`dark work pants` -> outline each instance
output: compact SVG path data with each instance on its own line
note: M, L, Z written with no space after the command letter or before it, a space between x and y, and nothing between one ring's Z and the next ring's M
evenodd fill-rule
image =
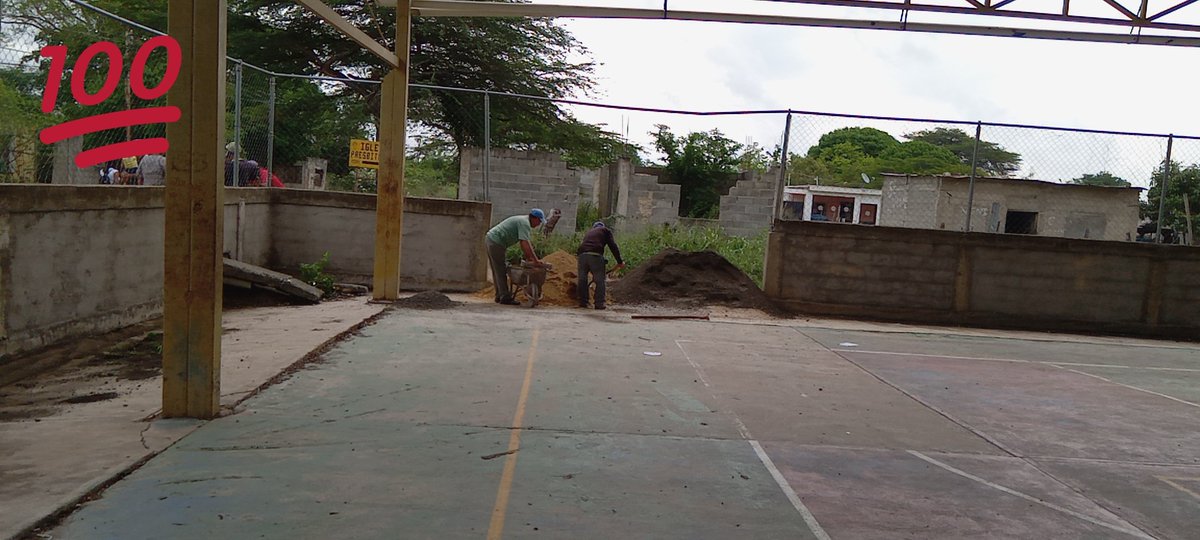
M596 284L594 303L595 307L603 307L605 303L606 286L605 281L605 260L602 255L594 253L583 253L578 256L577 275L577 294L580 306L586 306L588 302L588 277L590 273Z
M506 247L485 239L486 250L493 278L493 283L495 291L494 300L498 302L511 297L505 257L507 251Z

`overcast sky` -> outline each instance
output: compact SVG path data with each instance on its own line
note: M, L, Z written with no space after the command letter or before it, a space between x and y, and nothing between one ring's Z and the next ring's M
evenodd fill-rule
M587 46L598 66L598 101L686 110L788 109L890 116L1002 122L1142 132L1200 135L1200 107L1196 107L1200 50L1192 48L1031 40L886 31L664 21L564 19L562 24ZM1106 169L1127 176L1147 177L1165 149L1165 141L986 129L983 136L1026 155L1027 167L1021 175L1069 176ZM740 143L750 139L769 147L777 144L783 132L783 117L693 118L577 108L577 114L585 120L605 123L616 132L627 121L631 138L644 144L654 123L670 124L677 132L718 128ZM798 119L793 133L802 152L824 132L845 125L869 125L845 119ZM742 5L760 12L781 11L820 16L865 14L861 11L821 8L817 11L769 3L725 1L726 11ZM979 16L953 19L933 14L913 14L908 19L999 26L1031 25L1023 21ZM1176 142L1174 156L1188 163L1200 162L1200 142ZM872 124L898 135L923 127L915 124ZM710 2L674 0L670 7L701 9L714 5ZM661 2L615 0L599 4L661 7ZM897 19L898 12L873 12L863 18ZM1087 8L1088 0L1076 0L1071 7ZM1110 15L1099 7L1081 13ZM1186 18L1199 10L1179 12ZM1149 178L1127 178L1139 184Z

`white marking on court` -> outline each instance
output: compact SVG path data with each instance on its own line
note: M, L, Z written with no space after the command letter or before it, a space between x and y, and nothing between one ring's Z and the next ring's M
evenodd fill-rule
M1113 525L1096 519L1092 517L1054 504L992 482L959 469L930 457L918 451L909 449L908 453L931 464L955 474L1003 492L1026 500L1099 526L1140 538L1151 540L1156 540L1140 530Z
M1164 482L1178 490L1190 495L1200 501L1200 494L1176 482L1177 480L1188 481L1200 481L1200 478L1186 478L1172 477L1156 476L1154 477Z
M748 429L738 415L730 409L728 413L735 423L741 436L750 444L761 463L765 466L777 484L795 509L800 515L809 529L818 540L830 540L829 536L780 472L757 440L753 439ZM682 344L691 340L675 340L676 344L689 364L693 367L703 384L710 390L710 394L715 402L717 398L701 366L690 358Z
M1126 384L1114 381L1110 379L1101 376L1088 373L1074 369L1061 368L1068 371L1101 380L1109 383L1114 384L1134 390L1164 398L1183 404L1195 407L1200 408L1200 404L1178 398L1168 395Z
M1138 366L1065 362L1028 360L1003 358L956 356L935 354L874 351L839 348L840 349L829 349L834 352L845 353L916 357L924 357L948 359L1019 363L1039 364L1057 366L1093 367L1102 368L1186 372L1193 372L1200 373L1200 368L1181 368L1146 366Z
M682 344L684 342L691 342L684 340L675 340L676 345L681 351L687 361L694 369L697 373L701 382L703 383L705 387L712 388L702 368L697 363L693 361L687 353Z
M767 468L773 478L785 494L795 509L799 512L811 531L818 540L830 540L829 536L819 524L815 517L804 504L778 469L757 440L749 440L750 444L761 461Z

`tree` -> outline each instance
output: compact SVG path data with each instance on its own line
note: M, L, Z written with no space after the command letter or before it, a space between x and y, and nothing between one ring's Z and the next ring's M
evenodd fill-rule
M309 73L365 81L361 83L332 84L277 78L276 151L276 163L290 163L292 155L328 157L332 174L341 172L350 137L363 137L379 113L380 85L376 83L390 68L323 21L289 0L230 0L228 55L284 73ZM505 18L414 18L410 54L410 82L517 93L544 98L562 98L587 93L593 88L593 64L585 59L587 52L567 31L549 19ZM637 148L595 126L578 121L557 104L543 99L522 99L491 96L492 146L563 152L571 164L593 166L636 153ZM40 43L64 43L76 54L98 38L124 43L129 35L137 44L150 36L99 16L79 14L78 8L64 3L39 0L7 0L5 14L21 27L34 30ZM410 94L409 117L415 133L450 142L457 148L469 145L482 146L484 134L484 100L482 94L413 88ZM394 45L395 11L376 7L376 2L357 0L328 0L329 5L374 38L390 46ZM166 0L92 0L95 5L154 28L165 30L167 19ZM243 125L243 136L266 140L254 125ZM104 110L124 108L120 89ZM82 112L64 111L69 118ZM150 132L139 136L162 136Z
M1162 226L1182 230L1186 227L1184 197L1186 193L1193 210L1193 215L1198 211L1197 206L1200 199L1200 165L1195 164L1184 167L1178 162L1172 161L1170 165L1170 175L1163 209ZM1147 193L1147 202L1142 208L1142 217L1154 220L1158 220L1159 201L1162 190L1161 186L1164 175L1164 167L1160 165L1153 172L1151 178L1151 186Z
M744 146L727 138L718 130L703 132L692 132L685 136L674 135L666 125L656 125L657 130L651 133L655 148L666 156L666 174L671 181L680 185L680 214L690 217L709 218L715 217L719 211L720 197L736 176Z
M976 164L984 176L1010 177L1020 169L1021 155L1006 150L996 143L980 140L976 153L974 137L960 129L939 127L931 130L923 130L907 134L903 137L911 141L922 141L949 150L964 164L969 167L972 162L972 156L976 155Z
M913 174L964 174L970 171L951 151L924 141L908 141L901 143L885 132L876 128L840 128L823 135L817 144L808 150L806 157L797 159L793 156L789 181L796 180L800 183L814 183L879 189L882 185L882 173ZM863 182L863 174L868 176L869 182Z
M820 158L822 154L830 151L840 145L847 145L837 152L844 153L853 149L865 156L878 157L886 150L899 144L897 140L888 133L874 128L854 127L847 127L834 130L821 136L817 145L809 149L808 156Z
M1132 187L1131 183L1106 171L1102 171L1095 174L1085 174L1071 181L1071 184L1106 187Z

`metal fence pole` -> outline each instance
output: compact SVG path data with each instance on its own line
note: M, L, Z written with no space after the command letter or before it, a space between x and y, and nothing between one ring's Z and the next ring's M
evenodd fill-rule
M967 204L967 212L965 226L965 232L971 232L971 223L973 211L973 202L976 176L977 172L977 155L981 137L981 130L982 122L977 122L976 128L975 139L973 147Z
M792 122L792 113L789 111L786 116L780 161L780 170L775 193L773 217L773 221L781 219L782 215L782 211L783 199L787 182L787 163L790 140L790 134Z
M1163 223L1165 211L1165 201L1169 184L1171 165L1173 142L1173 134L1169 134L1168 138L1164 168L1162 181L1160 185L1159 197L1160 199L1159 203L1158 216L1156 228L1156 243L1163 243L1162 236Z
M241 128L242 85L242 62L238 61L235 65L235 82L234 97L235 101L234 108L234 136L235 162L242 157Z
M272 75L269 79L268 98L268 122L267 145L267 167L268 175L266 187L271 187L271 178L273 175L273 169L275 125L276 85L276 78Z
M484 91L484 147L482 164L483 168L483 192L485 201L490 201L490 160L491 148L490 137L491 133L490 110L490 92Z

